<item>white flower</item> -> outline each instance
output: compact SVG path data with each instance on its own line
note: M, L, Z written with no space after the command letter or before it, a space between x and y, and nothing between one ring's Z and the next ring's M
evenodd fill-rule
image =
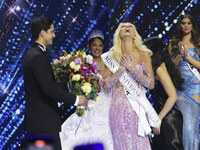
M76 65L76 64L73 60L70 64L70 66L73 70L74 69L75 72L79 70L81 67L80 65Z
M86 62L90 64L93 64L93 57L91 55L87 55L86 58Z
M77 71L82 67L79 65L75 65L74 70Z
M81 77L81 75L79 74L77 74L73 76L72 79L74 81L79 81Z

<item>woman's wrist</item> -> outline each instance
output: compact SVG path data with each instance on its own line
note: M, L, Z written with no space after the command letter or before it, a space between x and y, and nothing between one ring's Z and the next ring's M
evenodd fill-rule
M179 52L177 56L180 57L182 57L184 55Z
M186 58L184 59L188 61L189 57L188 55L187 55L183 56Z
M179 55L183 55L184 53L181 51L178 52Z

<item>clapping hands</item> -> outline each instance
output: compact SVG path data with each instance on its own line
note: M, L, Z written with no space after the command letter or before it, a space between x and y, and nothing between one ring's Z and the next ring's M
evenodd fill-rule
M182 43L184 42L179 42L178 45L180 53L180 54L186 58L188 55L187 50L184 44Z

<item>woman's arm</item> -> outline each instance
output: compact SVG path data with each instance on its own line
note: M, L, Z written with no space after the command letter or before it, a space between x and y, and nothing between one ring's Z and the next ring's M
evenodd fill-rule
M103 88L107 90L108 89L109 89L118 81L121 76L125 71L125 69L122 65L115 73L111 75L111 72L110 74L109 72L110 76L106 77L104 83ZM107 68L106 70L110 72Z
M177 66L178 66L181 59L183 55L183 53L181 53L177 54L177 55L173 61L176 67ZM169 45L169 53L171 57L173 55L172 51L171 42Z
M200 69L200 62L192 58L193 57L188 56L187 51L187 50L184 45L185 51L184 56L186 61L187 61L196 68L199 69Z
M161 83L164 88L165 92L167 93L168 97L165 104L164 105L164 106L159 114L159 118L160 118L162 122L163 117L164 118L174 105L177 99L177 95L176 90L174 86L170 76L166 68L165 63L162 63L158 68L156 71L156 77ZM159 134L160 132L160 128L155 128L153 129L154 133Z
M167 93L168 97L165 104L163 108L159 114L160 119L163 119L166 115L171 109L175 103L177 99L177 95L176 90L174 86L170 76L166 68L165 63L162 63L160 67L159 66L157 70L156 71L156 76L161 83L164 88L166 93Z

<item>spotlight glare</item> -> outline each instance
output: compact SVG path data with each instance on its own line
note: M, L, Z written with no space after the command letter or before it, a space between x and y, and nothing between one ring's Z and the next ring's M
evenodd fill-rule
M9 7L9 9L11 13L15 13L14 9L15 11L15 9L11 7L10 9Z
M158 37L161 38L162 38L162 34L159 34Z
M18 11L20 11L21 7L20 9L20 6L17 6L16 9Z
M16 114L20 114L20 109L17 109L16 112Z
M177 23L177 19L174 19L173 22L176 23Z
M168 27L170 26L166 27L166 31L169 31L170 27Z

